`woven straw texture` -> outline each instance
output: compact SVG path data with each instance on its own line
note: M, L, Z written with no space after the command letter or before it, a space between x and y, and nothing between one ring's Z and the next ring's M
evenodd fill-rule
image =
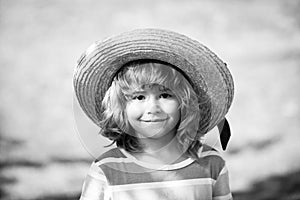
M74 89L79 103L83 110L91 120L99 126L102 111L100 106L105 93L110 86L113 78L120 68L125 64L133 60L146 59L154 59L169 63L177 68L188 78L197 94L199 100L201 116L198 132L204 134L216 126L225 116L232 102L234 89L233 80L231 75L225 63L206 47L197 41L180 34L174 32L158 29L139 29L120 34L99 42L93 43L80 58L74 74Z

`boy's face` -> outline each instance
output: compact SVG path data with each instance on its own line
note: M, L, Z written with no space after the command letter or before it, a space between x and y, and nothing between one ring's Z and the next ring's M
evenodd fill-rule
M160 85L154 84L155 85L148 86L143 89L135 91L129 99L127 103L125 111L129 122L134 131L136 136L140 138L159 138L168 134L172 134L175 135L176 131L176 126L180 120L180 116L179 103L175 95L168 89Z

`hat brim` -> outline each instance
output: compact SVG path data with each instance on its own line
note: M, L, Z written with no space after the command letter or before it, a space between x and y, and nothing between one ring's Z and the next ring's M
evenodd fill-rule
M166 62L174 66L186 76L189 80L198 97L200 107L201 117L198 132L204 134L216 126L224 117L228 111L233 99L234 86L232 77L225 63L209 49L197 41L175 32L158 29L138 29L121 34L93 44L80 58L74 74L74 89L80 105L89 118L100 127L101 116L98 103L101 102L113 79L122 66L131 61L145 59L151 59Z

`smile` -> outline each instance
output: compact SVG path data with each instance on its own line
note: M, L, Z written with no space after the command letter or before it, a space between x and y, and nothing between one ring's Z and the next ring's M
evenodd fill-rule
M148 119L144 120L140 120L143 122L159 122L166 121L166 119Z

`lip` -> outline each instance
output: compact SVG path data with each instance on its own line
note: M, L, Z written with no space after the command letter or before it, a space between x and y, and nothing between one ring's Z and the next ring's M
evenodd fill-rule
M150 122L148 123L153 122L162 122L167 120L165 119L143 119L140 121L145 122Z

